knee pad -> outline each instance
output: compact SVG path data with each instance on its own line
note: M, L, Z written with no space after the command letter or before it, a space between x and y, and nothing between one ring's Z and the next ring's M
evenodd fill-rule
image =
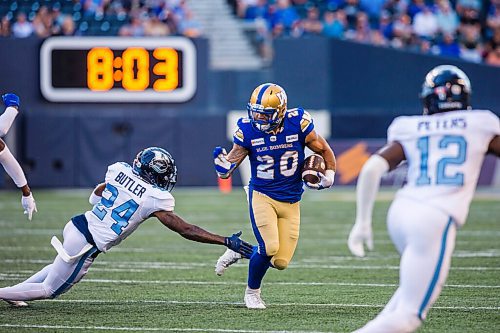
M273 265L276 269L281 270L283 270L287 268L289 262L287 260L281 259L277 259L273 260Z

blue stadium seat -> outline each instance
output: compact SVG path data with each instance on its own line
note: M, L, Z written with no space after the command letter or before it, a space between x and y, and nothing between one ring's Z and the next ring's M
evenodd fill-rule
M31 10L34 11L38 11L40 7L40 3L38 1L34 1L31 6Z

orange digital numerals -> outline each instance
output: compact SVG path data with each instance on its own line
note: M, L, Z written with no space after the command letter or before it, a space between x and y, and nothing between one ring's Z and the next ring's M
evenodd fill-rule
M90 90L95 91L107 91L113 88L115 82L121 82L124 89L128 91L143 91L147 89L150 84L150 69L149 52L145 48L137 47L131 47L124 50L121 57L114 57L113 51L109 48L105 47L96 47L89 50L87 57L87 85ZM174 49L168 48L157 48L153 50L153 57L160 61L154 65L152 70L155 75L163 77L153 81L153 90L158 91L170 91L175 89L179 86L178 54Z

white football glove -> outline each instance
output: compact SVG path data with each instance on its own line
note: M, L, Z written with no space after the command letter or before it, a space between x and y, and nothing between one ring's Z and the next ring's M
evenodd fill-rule
M22 196L22 198L21 203L24 210L24 214L28 216L28 220L32 221L32 216L34 212L37 212L37 209L35 201L33 195L32 196L31 192L29 196Z
M360 222L356 221L351 230L348 239L348 247L351 253L355 256L360 257L364 257L365 255L364 245L366 244L367 250L373 250L373 236L371 224L371 221Z
M236 167L236 163L231 163L231 162L227 160L227 153L225 149L226 148L219 147L219 146L214 149L213 154L214 160L214 164L216 172L220 178L228 178L232 170Z
M335 171L331 170L332 169L327 169L325 173L325 174L318 172L318 176L320 177L320 182L313 184L306 182L305 183L306 186L312 189L321 190L321 189L330 188L334 183Z

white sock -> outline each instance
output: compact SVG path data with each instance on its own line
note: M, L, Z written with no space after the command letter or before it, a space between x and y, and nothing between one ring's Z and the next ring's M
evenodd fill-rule
M23 171L17 160L14 157L7 146L0 152L0 162L3 166L8 175L12 178L16 186L20 188L27 185L27 181Z
M5 111L1 116L0 114L0 137L2 137L6 135L12 125L12 124L18 113L17 109L13 107L7 107Z

